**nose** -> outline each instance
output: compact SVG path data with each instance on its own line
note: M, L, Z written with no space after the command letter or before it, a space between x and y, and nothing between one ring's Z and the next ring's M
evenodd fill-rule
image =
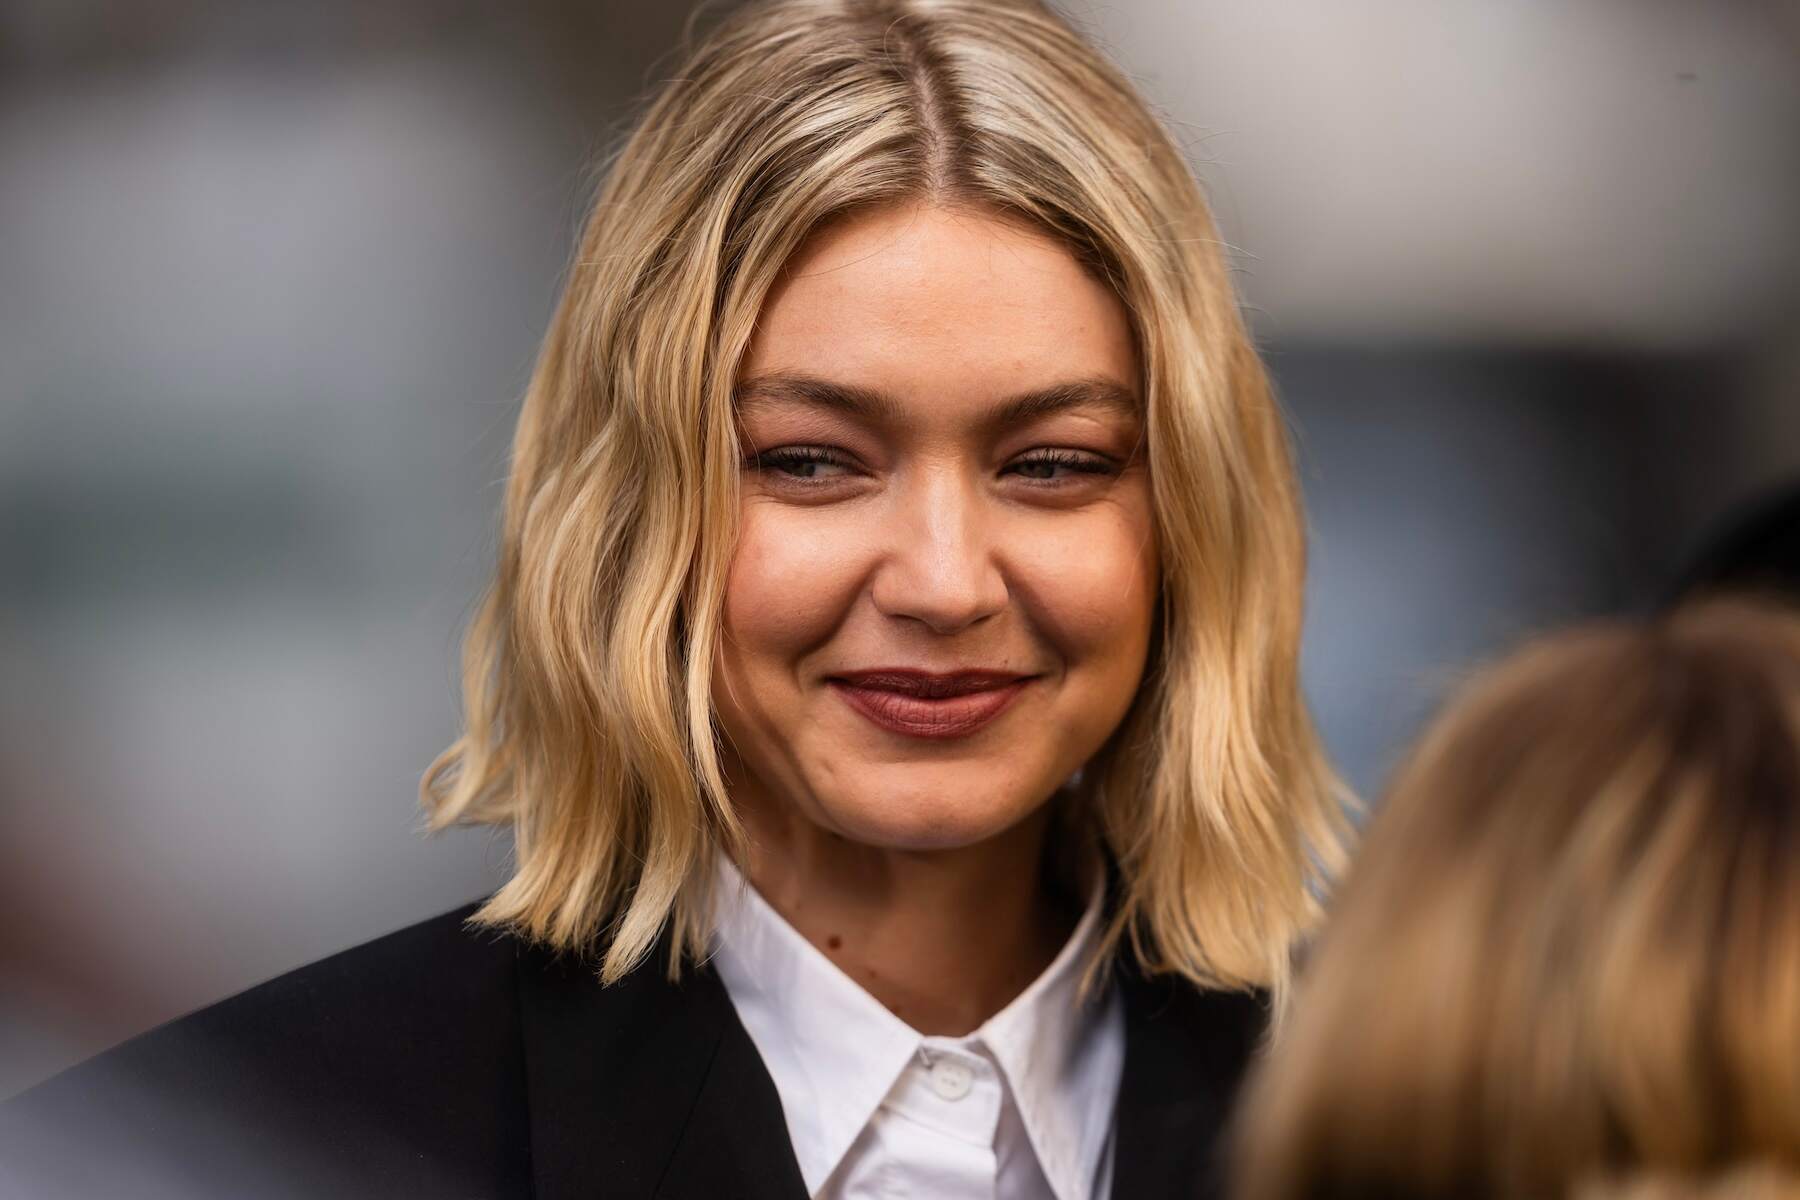
M872 582L872 598L877 610L889 617L917 620L939 634L953 634L1003 609L1008 599L1006 583L997 561L993 519L977 489L956 470L945 469L922 473L914 487L902 489L883 531L884 551Z

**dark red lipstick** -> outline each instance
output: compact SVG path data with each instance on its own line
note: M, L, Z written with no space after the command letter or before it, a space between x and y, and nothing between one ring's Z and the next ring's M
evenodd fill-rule
M938 673L903 667L884 667L835 675L827 679L837 693L861 715L884 730L907 736L932 739L958 738L971 734L997 718L1035 677L1014 672L975 670Z

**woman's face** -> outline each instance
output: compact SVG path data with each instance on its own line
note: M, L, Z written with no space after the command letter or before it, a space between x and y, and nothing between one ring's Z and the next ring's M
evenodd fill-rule
M740 537L729 572L712 692L727 741L727 766L738 802L770 806L859 843L901 850L969 846L1009 829L1042 805L1104 742L1127 712L1143 674L1157 595L1158 570L1134 344L1123 305L1051 237L980 213L911 206L882 208L832 224L801 247L763 309L737 384L742 493Z

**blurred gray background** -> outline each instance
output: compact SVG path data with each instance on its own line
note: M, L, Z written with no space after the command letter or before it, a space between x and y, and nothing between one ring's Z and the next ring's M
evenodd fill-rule
M297 965L480 895L503 878L509 846L500 834L418 835L418 774L455 733L457 641L488 569L511 423L603 150L628 126L633 99L667 73L689 6L614 3L213 3L191 0L13 0L0 4L0 1097L124 1037ZM1306 681L1329 744L1355 786L1369 793L1455 673L1536 628L1643 603L1712 525L1800 465L1800 14L1788 0L1365 0L1071 0L1063 7L1112 52L1167 115L1209 188L1300 444L1315 544Z

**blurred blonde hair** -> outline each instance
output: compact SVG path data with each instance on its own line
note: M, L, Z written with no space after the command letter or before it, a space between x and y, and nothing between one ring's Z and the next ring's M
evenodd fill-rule
M1628 1173L1621 1177L1595 1180L1576 1188L1572 1200L1800 1200L1800 1174L1789 1168L1764 1164L1753 1164L1703 1176L1644 1172Z
M1232 989L1285 984L1291 943L1314 916L1316 891L1340 854L1341 803L1297 688L1305 538L1283 421L1242 323L1207 208L1181 153L1123 76L1046 7L1023 0L794 0L742 8L701 42L662 88L607 172L519 416L496 577L465 643L465 734L430 767L420 789L434 829L463 821L511 824L517 869L476 917L561 947L605 941L601 976L613 981L640 961L672 919L677 953L703 950L709 858L716 847L741 854L741 834L722 782L709 684L738 504L733 382L763 299L809 231L851 210L910 200L973 208L1048 232L1115 289L1132 316L1144 371L1149 453L1165 577L1151 665L1134 708L1083 775L1084 802L1121 869L1122 896L1105 946L1128 940L1145 967Z
M1600 624L1536 643L1480 679L1430 728L1374 818L1326 932L1299 985L1290 1026L1251 1086L1240 1119L1240 1200L1361 1195L1467 1197L1611 1196L1787 1195L1800 1180L1800 614L1756 601L1716 599L1648 622Z

